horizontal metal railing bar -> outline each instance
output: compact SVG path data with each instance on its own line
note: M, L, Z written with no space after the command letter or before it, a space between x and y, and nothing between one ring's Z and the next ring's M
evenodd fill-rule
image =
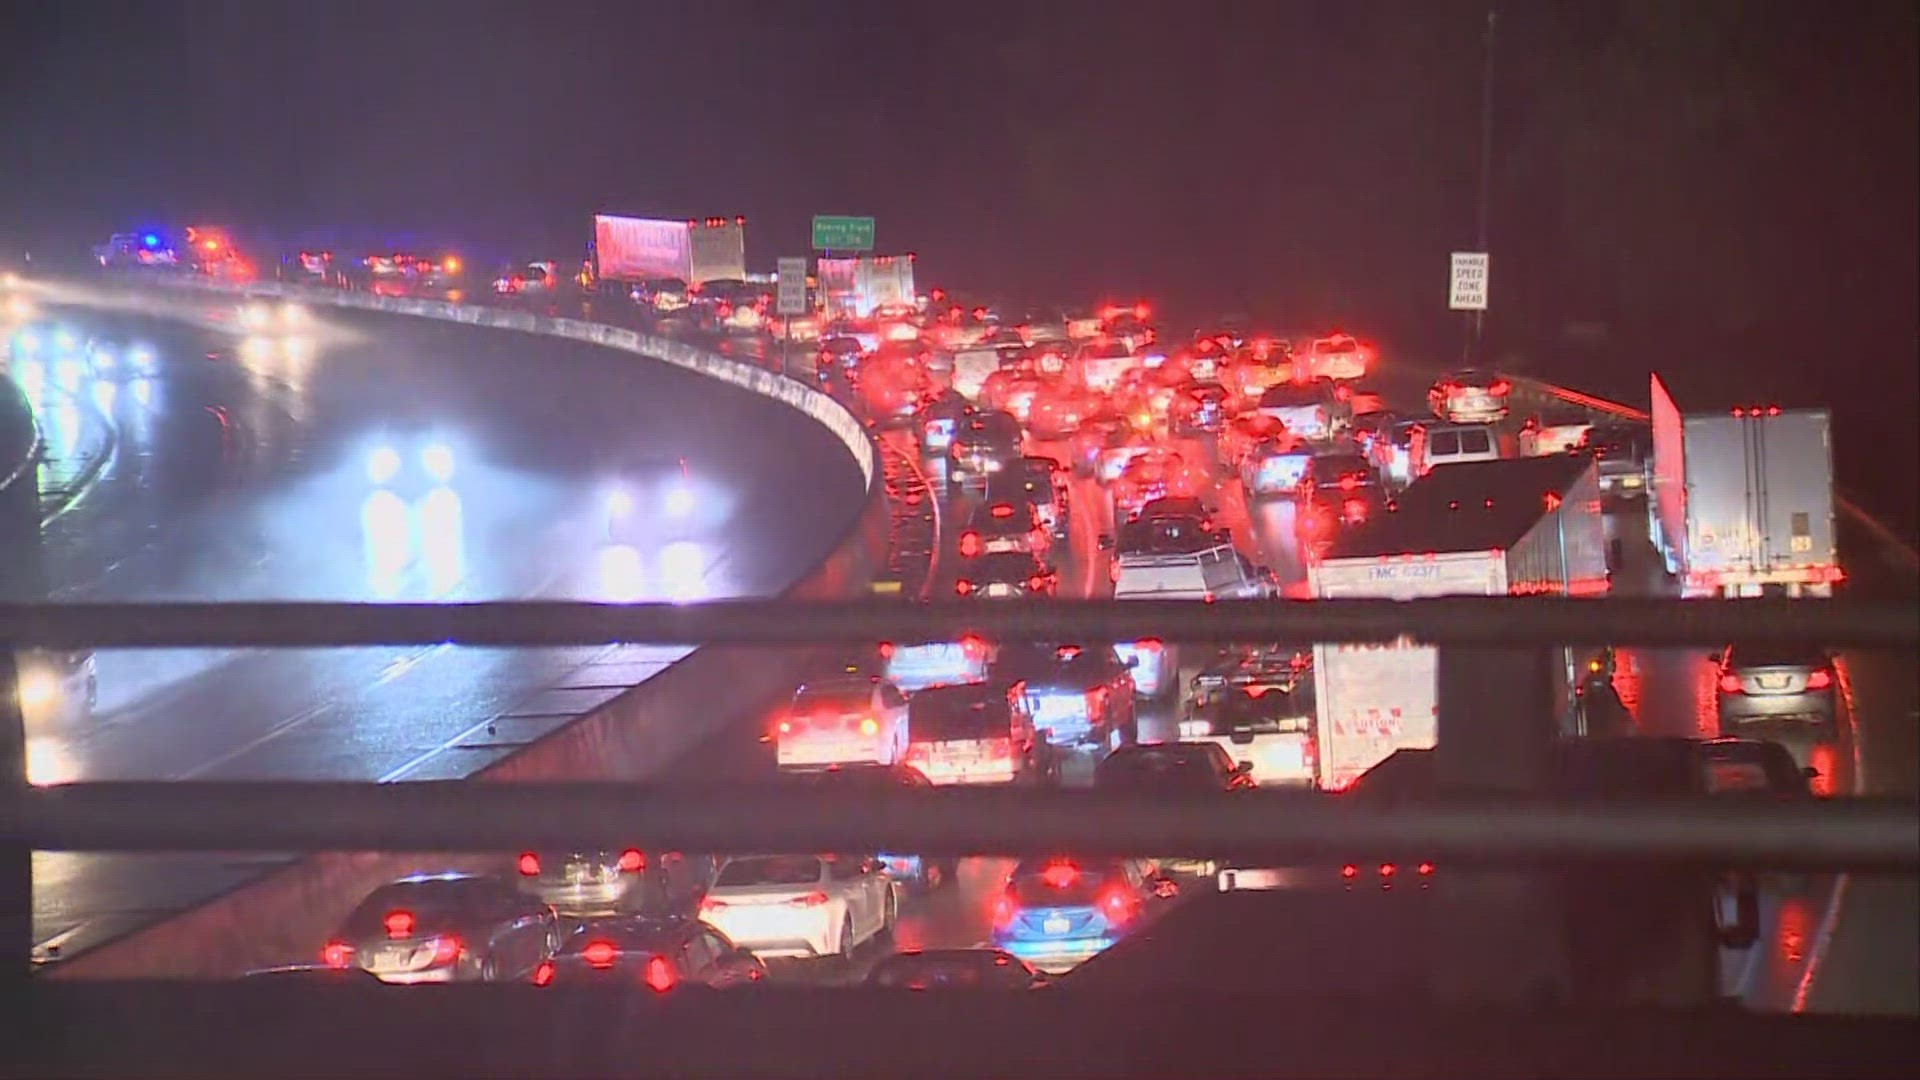
M1419 600L1119 601L1066 601L1034 605L947 602L919 605L883 600L820 602L733 600L683 605L663 603L495 602L443 604L211 603L0 605L0 644L52 648L335 647L374 645L568 646L612 643L794 645L816 642L935 641L973 631L995 640L1130 640L1149 636L1192 641L1374 642L1406 634L1436 645L1503 647L1537 644L1697 647L1742 644L1793 644L1910 649L1920 646L1920 604L1884 601L1767 599L1716 601L1633 598L1580 599L1451 597Z
M1495 798L1437 800L1385 807L1307 793L1252 793L1242 796L1127 802L1076 792L944 792L845 797L782 791L646 791L624 784L523 784L211 783L130 782L79 784L22 790L9 804L4 826L7 842L49 850L268 850L513 851L565 845L642 846L685 851L902 851L933 855L996 854L1169 855L1282 860L1419 858L1458 864L1545 865L1584 861L1703 862L1785 868L1920 869L1920 805L1911 800L1844 799L1786 802L1722 797L1652 802Z

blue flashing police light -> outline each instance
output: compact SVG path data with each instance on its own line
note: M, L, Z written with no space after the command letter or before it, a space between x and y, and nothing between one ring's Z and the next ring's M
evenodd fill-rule
M160 238L157 234L149 232L142 237L144 245L148 248L157 248L160 243Z

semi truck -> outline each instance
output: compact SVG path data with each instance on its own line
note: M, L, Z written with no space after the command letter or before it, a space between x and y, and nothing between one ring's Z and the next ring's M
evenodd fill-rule
M1595 462L1588 456L1569 455L1463 463L1437 468L1405 490L1396 509L1338 537L1326 554L1308 566L1308 586L1313 597L1410 599L1443 596L1593 596L1608 591L1607 543ZM1437 736L1437 650L1402 642L1386 644L1319 644L1315 645L1317 755L1322 789L1341 790L1396 749L1432 747ZM1575 656L1562 647L1553 666L1562 733L1580 734Z
M914 255L906 254L834 258L822 257L817 260L818 302L826 318L850 317L857 319L869 318L882 308L915 306L917 302L914 279Z
M678 281L696 287L713 280L746 281L745 217L710 217L702 219L659 219L600 214L594 217L595 276L602 281L636 284L650 282Z
M1834 518L1830 413L1825 409L1742 406L1729 409L1681 411L1658 374L1651 376L1652 458L1647 499L1651 538L1686 596L1758 597L1766 594L1826 597L1844 576L1838 559Z

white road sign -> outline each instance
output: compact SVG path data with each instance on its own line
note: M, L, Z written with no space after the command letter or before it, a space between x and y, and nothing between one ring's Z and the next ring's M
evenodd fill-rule
M777 258L776 273L776 314L787 316L804 315L807 310L807 259L803 257Z
M1485 252L1453 252L1451 258L1449 309L1482 311L1488 308L1489 255Z

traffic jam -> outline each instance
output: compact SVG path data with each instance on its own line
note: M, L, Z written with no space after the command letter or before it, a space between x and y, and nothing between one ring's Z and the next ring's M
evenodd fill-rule
M1725 467L1730 455L1826 453L1826 411L1769 407L1682 410L1655 374L1650 420L1621 419L1553 400L1494 370L1424 371L1337 327L1292 331L1161 323L1148 303L1106 303L1075 311L1001 308L915 287L913 256L819 258L800 317L776 314L777 283L746 274L743 219L647 220L598 217L594 256L571 275L551 260L509 265L491 283L489 303L571 296L589 316L687 335L828 390L864 420L885 452L897 550L875 594L989 604L1091 598L1218 601L1467 595L1599 596L1613 591L1631 529L1684 595L1828 596L1841 579L1832 528L1831 471ZM953 860L890 852L699 854L632 850L519 853L510 875L420 874L368 895L319 951L275 972L334 972L398 983L494 980L732 986L793 979L917 988L1048 985L1200 892L1276 887L1424 890L1443 869L1429 863L1250 868L1194 856ZM1081 787L1155 800L1288 789L1344 799L1394 798L1421 784L1436 735L1435 649L1272 641L1203 648L1174 640L997 642L970 635L954 641L876 642L802 685L752 735L760 779L830 794L972 786ZM1825 651L1724 651L1711 657L1714 732L1686 749L1698 767L1677 794L1729 791L1809 798L1823 790L1817 750L1838 741L1838 669ZM1558 723L1570 746L1637 732L1615 650L1557 650ZM337 259L306 251L282 263L283 278L442 298L464 286L458 257ZM153 245L116 237L112 257L138 258ZM1767 522L1752 523L1752 484L1766 485Z

